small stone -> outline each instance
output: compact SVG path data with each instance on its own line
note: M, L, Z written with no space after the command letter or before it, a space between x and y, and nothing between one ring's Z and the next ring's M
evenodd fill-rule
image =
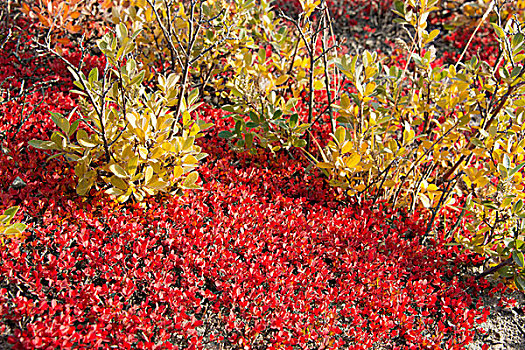
M18 175L12 183L10 187L14 189L19 189L23 188L27 185Z

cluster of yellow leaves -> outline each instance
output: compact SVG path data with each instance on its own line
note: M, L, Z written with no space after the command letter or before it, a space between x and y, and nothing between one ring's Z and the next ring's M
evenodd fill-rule
M15 206L7 209L4 212L0 217L0 243L4 245L4 237L13 236L17 237L21 237L22 234L26 228L26 225L22 223L11 223L11 221L14 217L19 209L19 207Z
M133 53L138 32L129 33L124 25L120 24L116 29L116 34L107 33L97 44L113 67L101 73L95 67L86 78L82 72L70 69L76 79L75 84L80 90L74 91L90 103L83 103L83 122L89 126L87 131L79 127L79 119L73 121L74 109L67 118L57 113L51 113L51 117L59 129L52 134L50 141L32 140L29 145L43 149L60 151L52 157L63 155L67 160L75 163L75 173L79 180L76 190L79 195L87 195L92 187L104 187L107 194L115 196L122 203L131 197L140 202L145 196L165 192L180 194L182 189L197 189L198 174L193 170L198 166L198 162L206 156L195 143L195 139L200 136L199 132L211 125L192 119L190 113L197 108L198 90L190 91L188 102L183 99L180 119L170 110L179 100L178 74L173 73L168 76L158 75L158 90L147 93L142 84L145 72L129 54Z

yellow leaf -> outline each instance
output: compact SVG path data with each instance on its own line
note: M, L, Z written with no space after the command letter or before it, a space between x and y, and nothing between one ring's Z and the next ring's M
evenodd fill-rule
M345 163L347 167L351 168L355 168L359 163L361 159L361 157L358 153L354 153L349 156L350 157L345 157Z
M344 127L341 126L337 128L334 136L337 141L339 145L343 144L346 138L346 131Z
M386 180L383 185L383 187L390 188L394 187L396 184L396 182L392 180Z
M480 187L484 187L485 186L490 182L488 178L485 176L480 176L480 177L476 179L475 184L476 184Z
M350 104L350 100L348 96L349 95L343 94L341 97L341 108L346 110L347 109L349 108Z
M105 193L109 195L122 196L120 195L124 194L124 191L121 190L117 188L112 187L112 188L106 190Z
M198 173L196 172L191 172L186 178L183 183L182 187L189 188L193 186L196 182L198 179Z
M136 155L129 159L126 169L128 173L132 176L135 175L138 165L138 156Z
M154 172L152 167L148 165L145 169L144 174L145 174L145 178L144 180L145 184L148 184L151 179L152 179Z
M335 167L332 164L324 162L319 162L315 165L318 167L324 169L330 169Z
M139 146L138 148L138 152L141 158L143 159L147 159L148 152L147 148L143 147L144 146Z
M314 83L314 90L320 90L324 88L324 85L322 81L318 80L317 79Z
M126 191L126 193L117 198L120 203L123 203L127 201L131 195L132 193L132 189L131 187Z
M137 202L141 202L144 198L142 191L136 189L132 191L133 195Z
M153 159L157 159L163 156L166 152L166 150L161 147L156 147L152 152L150 158ZM171 149L171 144L170 147Z
M344 154L350 152L352 150L353 146L352 142L348 141L345 141L341 149L341 153Z
M186 155L182 160L182 163L185 164L193 165L198 163L198 161L194 156L190 155Z
M427 191L434 192L432 191L437 191L438 189L438 188L435 184L431 184L427 187Z
M180 166L175 166L173 170L173 177L174 179L178 179L183 173L183 168Z
M184 126L188 125L191 120L191 116L189 112L187 110L185 111L184 111L182 115L183 123Z
M430 208L431 204L430 199L425 195L421 193L419 194L419 198L422 204L425 208Z
M168 185L168 183L160 179L157 179L148 184L148 187L152 189L159 190L165 189Z
M89 139L89 138L86 131L82 129L79 129L76 134L78 144L84 147L91 148L95 147L98 145L94 143Z
M190 137L194 136L198 134L200 130L199 126L195 123L194 123L191 128L189 135Z
M366 86L364 94L365 96L369 96L374 92L376 85L376 83L375 82L371 82L366 85Z
M288 80L289 76L290 75L285 74L283 75L282 75L278 78L275 80L275 85L278 86L284 83Z

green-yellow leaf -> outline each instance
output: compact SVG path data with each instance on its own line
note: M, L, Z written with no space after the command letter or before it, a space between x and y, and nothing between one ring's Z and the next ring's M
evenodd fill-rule
M183 187L187 187L186 188L194 185L198 179L198 173L196 172L191 172L186 178L183 183Z
M51 141L33 140L28 141L28 143L31 146L35 148L46 150L50 150L57 149L57 147L55 143Z
M89 178L82 178L79 182L76 188L76 191L78 195L83 196L87 194L91 188L93 184L93 181Z
M109 167L110 171L118 177L123 178L129 177L128 176L128 174L124 168L117 164L111 164Z
M84 147L88 148L92 148L98 146L90 140L86 131L82 129L79 129L76 135L78 144Z

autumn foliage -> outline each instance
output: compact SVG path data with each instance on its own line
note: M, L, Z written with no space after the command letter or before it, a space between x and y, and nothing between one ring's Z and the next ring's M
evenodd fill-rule
M521 2L514 8L486 4L449 15L447 4L433 8L433 2L301 1L297 2L235 1L66 1L37 0L15 2L2 10L0 53L0 340L16 349L40 348L205 349L464 349L490 314L480 296L499 295L505 305L507 289L523 288L523 122L523 36L520 22L503 26L503 16L522 19ZM407 45L392 46L390 52L372 51L350 52L334 27L367 23L369 18L393 10L408 29ZM359 17L348 18L346 10L365 6ZM493 271L499 279L487 279L475 271ZM375 32L368 24L362 36ZM477 21L485 14L491 25ZM485 120L475 124L478 111Z

